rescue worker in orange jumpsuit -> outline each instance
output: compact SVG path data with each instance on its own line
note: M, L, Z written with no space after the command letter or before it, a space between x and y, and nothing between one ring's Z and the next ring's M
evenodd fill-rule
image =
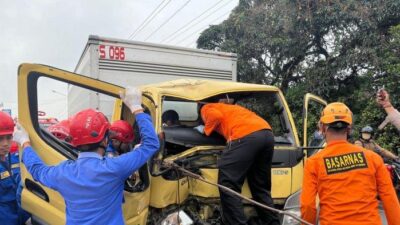
M310 157L306 162L303 180L303 188L300 201L301 205L301 215L303 219L313 224L316 224L317 215L316 200L318 194L320 207L319 218L320 225L361 225L372 224L377 225L382 224L378 209L378 202L377 195L381 199L389 225L400 225L400 206L388 172L381 157L374 152L352 144L347 141L347 137L350 132L352 123L352 113L348 107L342 103L335 102L326 106L322 112L320 120L320 129L325 137L327 145L323 150Z
M218 177L218 184L223 185L235 191L240 193L246 177L247 178L253 199L269 206L273 207L273 202L271 196L271 168L274 146L274 136L270 125L263 119L251 111L241 106L221 103L210 103L201 107L200 111L204 126L199 126L194 129L208 136L214 131L224 136L227 142L227 147L223 152L218 163L219 172ZM238 225L247 224L247 220L244 213L241 199L226 192L220 189L220 196L222 212L222 222L226 225ZM259 217L264 225L273 224L279 224L278 216L274 213L257 207Z

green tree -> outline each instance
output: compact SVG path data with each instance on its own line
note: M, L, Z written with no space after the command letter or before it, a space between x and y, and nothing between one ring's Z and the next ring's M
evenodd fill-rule
M197 42L198 48L235 52L238 56L238 81L245 82L267 84L278 86L284 91L295 117L296 122L301 121L302 105L302 97L305 93L310 92L321 96L330 102L335 101L342 101L350 106L355 115L356 129L368 123L375 127L384 119L385 113L378 108L374 101L376 91L383 86L392 94L395 106L400 93L400 88L398 84L400 69L399 59L400 55L400 0L372 0L368 1L348 0L240 0L238 5L232 12L228 19L218 25L211 26L202 33ZM389 127L378 137L381 142L391 142L392 148L400 142L396 139L382 139L393 134L393 130Z
M400 1L396 0L380 1L367 1L349 0L345 1L309 0L284 0L280 1L266 0L241 0L228 19L219 25L212 26L203 32L197 42L199 48L236 52L238 56L238 69L240 81L279 85L285 92L293 82L307 81L313 89L317 88L319 92L328 96L332 85L336 84L338 89L350 83L357 75L364 74L366 70L378 70L377 63L379 57L375 50L386 37L391 26L396 25L400 22Z

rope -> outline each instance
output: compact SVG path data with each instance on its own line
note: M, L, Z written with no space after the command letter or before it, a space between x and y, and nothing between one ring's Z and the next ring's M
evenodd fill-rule
M185 169L172 162L167 162L163 161L163 166L172 168L180 171L188 176L201 181L203 182L217 187L242 199L243 199L252 204L271 211L284 215L289 216L298 221L304 224L309 225L314 225L300 218L294 214L281 210L276 209L272 207L266 205L253 200L237 192L232 190L229 188L222 185L211 182L205 179L199 175Z

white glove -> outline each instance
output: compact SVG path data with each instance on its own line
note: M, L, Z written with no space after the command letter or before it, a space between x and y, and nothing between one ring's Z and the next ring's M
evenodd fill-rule
M19 124L18 123L15 127L13 135L13 140L19 144L21 146L23 146L26 142L30 142L29 136L28 134L23 127Z
M141 91L137 88L133 87L127 87L125 91L125 93L121 92L120 93L120 97L124 103L131 111L133 113L136 111L141 110L143 109L141 105L142 101L142 95Z
M133 150L135 150L141 146L141 144L136 144L133 148Z
M200 125L193 128L194 129L200 133L200 134L204 134L204 127L205 129L204 125Z

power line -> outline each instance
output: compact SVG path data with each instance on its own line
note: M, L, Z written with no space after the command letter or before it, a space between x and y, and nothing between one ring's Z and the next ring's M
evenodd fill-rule
M176 31L167 36L168 37L164 39L160 42L162 43L168 40L176 34L178 33L189 25L194 21L202 16L216 6L223 1L225 0L221 0L219 1L215 4L196 17L191 20L191 21L187 23L183 26L181 27Z
M186 36L175 43L175 44L184 42L185 41L193 35L203 30L213 23L217 21L225 16L231 12L232 11L229 11L225 13L214 20L210 22L210 23L205 26L204 26L192 33Z
M176 11L163 23L158 27L149 35L145 38L145 42L146 41L154 34L166 24L176 15L192 0L189 0L185 2L184 5L183 5Z
M163 0L156 8L156 9L152 11L152 12L142 23L128 38L128 39L132 39L141 31L159 14L171 1L172 0ZM160 9L159 9L162 4L167 1L169 1Z
M128 39L131 39L136 33L148 20L159 8L165 1L166 1L168 0L164 0L160 2L160 3L149 15L137 28L131 35L129 35Z
M170 38L173 38L169 41L168 42L172 41L174 38L180 34L183 34L202 22L204 22L204 20L200 20L194 24L191 26L190 26L181 32L180 33L176 33ZM227 2L213 11L209 14L208 14L207 18L208 17L214 14L219 11L219 10L227 5L233 1L229 1Z

